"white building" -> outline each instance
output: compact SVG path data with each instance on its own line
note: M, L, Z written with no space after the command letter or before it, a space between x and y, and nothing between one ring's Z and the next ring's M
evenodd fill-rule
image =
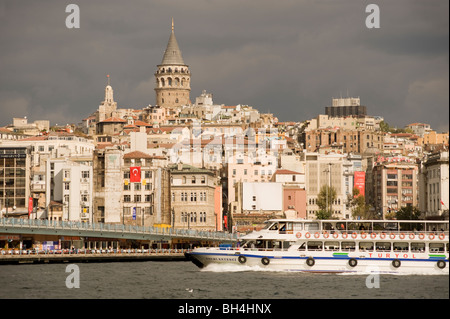
M330 186L334 188L336 192L336 200L332 203L330 203L330 207L333 213L333 217L338 218L351 218L351 213L346 209L347 196L345 186L345 181L344 174L345 170L343 165L347 155L341 154L332 154L306 153L305 156L306 167L305 174L307 197L307 217L314 219L317 213L320 209L317 204L319 192L323 186Z
M430 155L422 164L421 171L419 175L419 210L426 213L426 217L433 216L441 216L446 213L448 219L449 201L449 151L443 151Z
M71 221L92 222L93 202L92 193L93 195L93 170L91 165L84 164L64 159L52 159L47 162L46 173L46 207L48 207L51 200L62 203L63 207L63 213L61 217L62 220ZM47 209L47 219L53 220L60 218L52 215L52 211Z
M260 182L243 182L242 185L242 194L241 198L242 202L242 208L243 212L249 212L253 211L260 212L282 212L283 208L283 196L282 187L283 183L279 182L272 182L268 183Z

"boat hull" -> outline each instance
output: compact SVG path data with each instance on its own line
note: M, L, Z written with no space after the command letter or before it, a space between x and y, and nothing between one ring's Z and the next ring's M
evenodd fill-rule
M305 272L334 273L368 273L405 274L449 275L449 269L448 256L435 257L431 257L425 254L414 254L406 256L406 254L393 254L389 258L385 256L369 255L352 256L352 254L347 254L325 253L314 255L310 255L294 253L287 251L282 252L266 251L222 250L214 248L201 248L193 251L185 256L200 268L213 264L223 265L230 264L252 267L257 267L268 270Z

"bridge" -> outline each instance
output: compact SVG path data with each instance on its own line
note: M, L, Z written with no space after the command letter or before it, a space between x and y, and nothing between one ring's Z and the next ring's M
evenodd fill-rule
M89 237L115 239L125 239L145 241L158 241L178 239L193 241L223 242L230 243L237 241L237 235L224 232L218 232L202 231L187 229L181 229L115 224L74 222L68 221L53 221L38 219L4 218L0 218L0 234L31 235L50 235L80 237Z

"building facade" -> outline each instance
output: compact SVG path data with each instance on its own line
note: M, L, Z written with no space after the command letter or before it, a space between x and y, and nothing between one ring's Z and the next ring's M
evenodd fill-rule
M175 165L170 166L172 221L173 228L185 228L199 230L209 230L214 231L221 227L223 219L222 216L222 206L221 201L222 195L220 191L219 177L217 171L210 170L180 163Z

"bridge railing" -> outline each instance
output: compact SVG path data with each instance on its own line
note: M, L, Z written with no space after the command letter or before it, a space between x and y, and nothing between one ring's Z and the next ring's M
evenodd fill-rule
M188 229L169 228L148 226L143 226L103 223L91 223L71 221L61 221L38 219L8 218L4 217L0 219L0 226L5 227L49 229L68 230L91 231L97 231L113 233L133 233L174 237L185 238L211 239L218 240L229 240L233 241L237 239L237 235L225 232L211 231L203 231Z

